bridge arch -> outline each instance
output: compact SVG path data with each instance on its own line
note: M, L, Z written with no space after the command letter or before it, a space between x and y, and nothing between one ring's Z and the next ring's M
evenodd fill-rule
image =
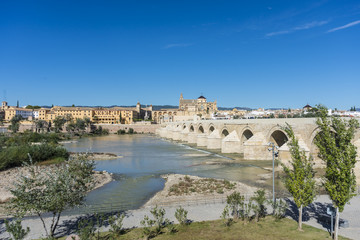
M210 135L215 129L216 128L212 125L209 126L209 131L208 131Z
M222 129L221 133L221 137L224 138L229 135L229 132L227 128L226 127Z
M241 143L242 145L247 141L254 135L252 130L249 128L245 128L242 133L241 136Z
M198 128L198 133L204 133L204 129L202 125L200 124Z
M191 123L189 130L190 132L194 132L195 130L193 125Z
M269 141L267 142L273 142L276 146L280 147L285 144L288 140L288 137L286 133L277 125L270 129L269 133L266 139Z

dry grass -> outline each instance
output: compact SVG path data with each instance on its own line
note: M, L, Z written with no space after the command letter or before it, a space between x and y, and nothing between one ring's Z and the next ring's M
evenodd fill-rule
M190 194L194 192L203 194L216 192L220 194L224 193L225 190L230 190L235 189L235 184L229 182L229 181L225 180L221 180L209 178L199 179L194 179L188 176L185 176L183 180L181 178L181 181L177 184L172 185L169 189L169 191L168 195L171 196L175 195L176 196L186 195Z

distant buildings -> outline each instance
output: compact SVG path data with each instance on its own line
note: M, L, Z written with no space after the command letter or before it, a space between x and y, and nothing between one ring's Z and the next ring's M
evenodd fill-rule
M152 106L145 108L141 108L140 103L137 103L136 107L123 107L103 108L81 107L65 107L55 106L51 108L30 109L8 106L6 102L2 102L2 109L5 113L4 121L10 121L14 116L19 115L26 120L35 120L33 119L43 120L49 122L53 122L55 118L60 116L69 119L80 119L89 118L92 122L96 123L107 124L117 124L121 123L126 124L131 124L137 121L143 120L146 115L151 115L152 110Z
M184 99L182 92L179 100L179 109L164 109L153 111L152 116L152 120L157 123L167 122L180 121L190 120L197 119L210 119L218 110L216 101L212 102L208 102L204 96L201 96L196 99Z

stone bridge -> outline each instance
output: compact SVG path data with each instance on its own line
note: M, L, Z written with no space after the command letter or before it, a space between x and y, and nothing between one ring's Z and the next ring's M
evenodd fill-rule
M291 159L289 148L287 144L288 138L287 134L282 129L287 123L291 125L297 138L299 139L299 145L307 154L311 154L315 160L317 166L321 165L321 161L317 158L317 149L314 143L314 139L319 132L315 118L289 118L287 119L250 119L228 120L202 120L196 121L174 122L163 124L162 127L156 130L157 134L161 137L190 144L209 149L215 149L219 150L223 153L237 153L242 155L244 159L253 160L268 160L272 159L272 153L268 151L268 142L272 142L278 147L280 160L286 162ZM358 156L359 158L360 140L360 131L356 131L354 142L358 149Z

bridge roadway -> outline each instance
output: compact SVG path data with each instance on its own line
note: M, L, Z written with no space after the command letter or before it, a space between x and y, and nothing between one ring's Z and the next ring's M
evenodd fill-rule
M289 161L291 157L287 143L288 137L283 128L287 123L291 125L294 131L295 135L299 140L299 145L308 155L311 154L315 161L316 167L322 167L322 162L317 155L317 148L314 143L314 139L319 133L319 129L316 123L316 118L286 118L282 119L249 119L227 120L205 120L164 123L155 131L160 137L195 145L209 149L214 149L221 150L222 153L237 153L243 156L244 159L253 160L272 160L272 153L268 151L268 142L272 142L278 147L279 153L279 160L285 163ZM360 172L360 131L357 130L353 142L358 150L358 161L356 167L356 172ZM360 174L358 174L358 180L360 180Z

